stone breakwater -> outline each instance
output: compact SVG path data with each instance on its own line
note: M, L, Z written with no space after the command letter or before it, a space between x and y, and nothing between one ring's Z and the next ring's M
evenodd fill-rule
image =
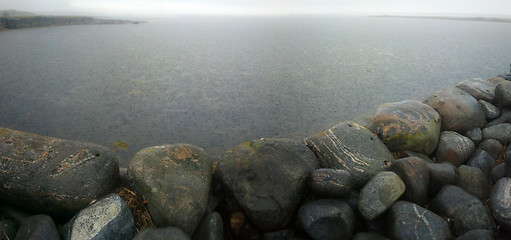
M43 27L52 26L75 25L86 25L109 24L126 24L131 23L136 24L142 22L122 20L106 19L98 19L90 17L68 16L30 16L28 17L0 17L0 30L5 29L17 29L22 28Z
M409 100L383 104L366 126L348 120L300 141L289 139L261 139L243 143L226 151L217 159L211 159L201 148L187 144L169 144L142 149L133 157L127 169L119 169L117 156L112 150L98 145L43 136L0 127L0 236L10 239L177 239L482 239L511 239L511 136L511 78L506 75L485 80L472 79L461 82L454 87L435 92L422 101ZM134 198L128 198L116 190L120 188L143 197L140 207L147 211L146 221L155 223L150 228L140 224L141 210L133 206Z

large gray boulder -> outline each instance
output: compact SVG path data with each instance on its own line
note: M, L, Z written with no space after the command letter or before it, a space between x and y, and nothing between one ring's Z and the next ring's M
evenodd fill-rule
M130 239L133 235L135 231L135 227L133 217L128 206L122 198L115 194L110 194L99 200L88 207L80 211L75 217L65 224L62 231L64 240L95 239L117 239L119 240Z
M461 89L468 93L476 99L479 100L483 100L488 102L492 102L495 98L495 89L497 85L496 83L493 83L487 80L484 80L480 78L477 78L473 79L469 79L464 81L457 84L456 87Z
M299 224L303 229L312 239L319 240L340 240L345 239L350 240L355 227L355 215L352 209L343 201L335 199L321 199L304 204L300 209L297 216Z
M3 128L0 128L0 154L1 158L0 171L0 200L35 212L58 216L70 217L92 201L101 197L110 192L117 185L119 177L118 159L110 149L94 144L66 140Z
M382 214L404 193L406 188L404 183L396 173L392 172L381 172L375 176L361 189L358 204L358 209L364 218L370 220L374 219Z
M482 129L483 141L489 139L494 139L500 142L501 144L506 145L510 143L511 141L511 124L509 123L504 123L500 124L489 127Z
M221 157L215 173L227 193L237 201L253 224L260 229L268 231L280 229L287 225L291 218L295 215L306 189L307 178L311 172L317 168L317 160L313 153L302 143L293 140L283 139L261 139L241 144L225 152Z
M440 115L431 107L423 103L412 100L404 100L406 101L383 104L379 107L376 114L370 123L367 128L377 135L389 149L391 151L395 152L408 150L421 153L428 155L434 151L438 143L441 128Z
M482 128L486 123L484 112L477 100L466 92L458 88L448 88L450 89L441 90L434 93L423 101L424 103L430 106L440 114L442 123L441 126L443 131L453 131L463 133L471 129L478 128Z
M429 172L427 164L419 158L415 157L409 157L407 158L402 158L397 160L392 163L390 170L394 172L401 178L404 183L406 187L406 191L404 192L403 199L417 204L422 206L426 203L428 195L428 189L430 181L429 176Z
M353 179L353 187L360 188L375 175L386 168L386 164L389 164L393 160L393 156L388 149L380 140L376 135L364 127L352 122L342 122L332 128L309 137L304 140L307 146L318 156L320 167L325 168L333 168L345 170L349 172Z
M144 196L148 202L147 207L150 214L153 220L158 227L162 227L173 226L181 229L189 235L193 232L200 221L206 209L208 200L212 176L211 162L202 149L192 145L186 144L173 144L169 145L156 146L143 149L136 153L130 163L128 169L128 180L135 191Z

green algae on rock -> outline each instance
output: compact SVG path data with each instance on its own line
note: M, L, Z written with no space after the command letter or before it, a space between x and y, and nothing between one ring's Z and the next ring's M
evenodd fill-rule
M403 101L384 104L379 107L376 114L370 123L367 128L376 134L391 151L394 152L409 150L429 155L434 151L438 143L441 128L440 115L431 107L423 103L412 100L407 100Z

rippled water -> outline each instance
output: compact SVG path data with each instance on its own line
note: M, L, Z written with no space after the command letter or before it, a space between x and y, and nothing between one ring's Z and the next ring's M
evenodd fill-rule
M511 59L511 23L476 22L445 20L360 17L309 17L184 17L135 25L68 26L5 31L0 33L0 126L57 137L93 142L119 149L123 166L135 152L145 147L167 143L191 143L214 152L229 148L242 142L263 137L288 137L300 139L330 127L343 120L361 119L383 103L408 99L420 100L434 91L471 77L489 78L508 70Z

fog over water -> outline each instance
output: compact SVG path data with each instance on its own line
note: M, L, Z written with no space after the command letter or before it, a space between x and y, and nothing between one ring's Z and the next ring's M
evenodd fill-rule
M511 60L511 24L505 23L420 19L316 16L260 17L223 16L193 17L188 16L134 25L108 25L70 26L0 31L0 126L62 138L93 142L111 147L118 141L129 143L126 150L118 150L124 166L135 152L145 147L168 143L190 143L214 152L221 151L243 142L264 137L287 137L299 139L326 129L344 120L362 119L382 103L410 99L421 100L434 91L472 77L488 78L508 71Z

